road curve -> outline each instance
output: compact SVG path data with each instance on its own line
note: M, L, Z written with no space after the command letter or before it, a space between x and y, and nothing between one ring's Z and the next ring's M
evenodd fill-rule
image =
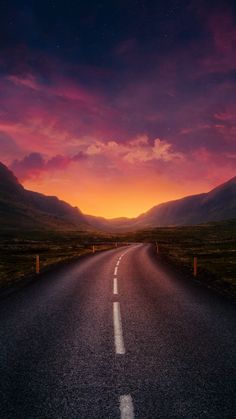
M150 245L140 244L99 253L48 274L32 284L0 301L0 419L16 418L21 419L36 419L120 418L124 419L187 418L206 418L219 419L236 417L235 393L236 363L236 348L235 309L232 303L192 281L179 278L161 266Z

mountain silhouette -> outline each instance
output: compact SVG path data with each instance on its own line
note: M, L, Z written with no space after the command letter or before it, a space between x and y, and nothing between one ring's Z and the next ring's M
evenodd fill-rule
M4 165L0 162L0 225L3 230L14 229L49 229L54 230L58 229L69 230L80 229L84 230L89 228L86 218L79 209L72 206L54 196L46 196L39 193L26 190L19 182L12 172Z
M176 200L160 204L155 206L145 213L133 219L121 218L111 220L107 220L100 217L87 217L89 223L95 227L106 230L124 231L133 230L156 227L172 226L191 225L216 221L219 221L236 218L236 177L233 178L210 191L211 192L186 197Z
M121 218L110 220L100 217L83 214L77 207L73 207L69 204L61 200L54 196L46 196L39 193L26 190L19 182L15 176L4 164L0 163L0 225L3 230L20 229L85 230L96 230L114 232L118 232L131 231L148 228L170 226L192 225L197 224L236 218L236 176L220 185L209 192L191 196L157 205L145 213L133 219Z

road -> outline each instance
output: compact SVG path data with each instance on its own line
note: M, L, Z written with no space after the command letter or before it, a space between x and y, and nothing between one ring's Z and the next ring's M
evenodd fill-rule
M160 264L150 245L139 244L132 246L101 252L45 275L30 285L0 301L0 418L34 419L115 418L129 419L182 418L236 418L235 396L236 352L235 308L232 303L192 281L178 277Z

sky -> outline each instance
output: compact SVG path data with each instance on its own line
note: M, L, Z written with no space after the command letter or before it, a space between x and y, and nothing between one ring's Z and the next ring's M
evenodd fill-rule
M236 175L236 1L168 0L163 1L125 0L114 1L2 0L0 4L0 160L11 169L26 188L49 195L55 195L80 208L84 213L108 217L137 216L158 203L209 190Z

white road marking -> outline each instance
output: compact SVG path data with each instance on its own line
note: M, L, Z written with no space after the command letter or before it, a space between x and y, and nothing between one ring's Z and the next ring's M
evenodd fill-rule
M113 302L113 318L114 330L114 334L115 346L116 354L125 354L125 350L123 337L122 326L120 311L120 303L118 302Z
M120 262L118 259L116 266L119 266Z
M118 268L116 267L115 266L114 275L117 275L117 272Z
M120 398L120 405L121 419L134 419L134 410L131 396L129 395L122 395Z
M118 294L118 286L117 277L114 277L113 284L113 294Z

